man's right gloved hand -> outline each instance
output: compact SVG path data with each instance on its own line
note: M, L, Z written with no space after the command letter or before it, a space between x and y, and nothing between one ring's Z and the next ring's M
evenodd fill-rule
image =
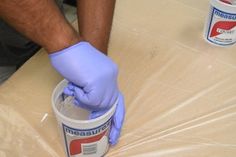
M62 76L72 83L78 87L76 91L76 100L78 105L89 110L94 111L105 110L111 107L115 102L118 97L119 93L117 82L118 70L117 66L111 59L95 48L87 42L81 42L70 47L54 53L50 54L50 59L53 66Z
M123 95L120 92L119 95L117 99L116 109L114 114L112 118L112 122L110 131L109 136L109 142L111 145L115 145L117 143L120 136L121 130L123 125L125 114L125 104ZM64 93L68 95L73 96L76 98L77 92L78 87L77 87L71 83L69 83L67 87L64 89ZM106 113L109 109L105 109L107 110L93 111L92 111L90 115L90 119L94 119ZM75 99L75 104L80 106L80 104Z
M54 68L64 77L70 82L63 92L66 94L75 97L75 104L88 110L93 111L89 118L95 118L103 114L118 100L116 110L112 119L112 125L109 137L109 141L111 145L115 145L117 143L122 127L124 119L125 113L124 99L118 88L117 83L118 69L116 64L109 58L96 49L87 42L81 42L66 49L56 52L50 55L51 62Z

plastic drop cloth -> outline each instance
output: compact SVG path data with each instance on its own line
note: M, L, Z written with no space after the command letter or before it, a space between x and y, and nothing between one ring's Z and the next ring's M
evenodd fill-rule
M118 64L120 68L119 85L125 96L127 113L123 131L118 145L109 150L107 157L204 157L208 156L221 157L231 157L236 156L236 45L224 48L210 45L203 40L203 30L205 19L208 14L208 0L167 0L163 1L149 0L119 0L116 7L109 49L109 54ZM0 157L64 157L64 151L58 133L56 121L52 112L50 99L52 91L58 82L62 79L52 68L45 52L41 50L9 79L0 89Z

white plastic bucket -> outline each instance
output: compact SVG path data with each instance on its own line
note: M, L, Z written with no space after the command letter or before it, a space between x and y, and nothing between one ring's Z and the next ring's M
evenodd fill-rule
M56 87L53 92L52 97L52 107L57 119L60 134L63 140L65 151L67 157L100 157L104 155L108 150L109 146L108 139L109 132L111 124L111 119L115 111L116 107L116 103L112 106L110 110L103 115L95 119L87 120L77 120L69 118L61 113L58 108L57 101L60 97L62 93L64 88L68 83L66 80L62 80ZM86 111L85 116L89 112L85 110L81 110L81 113Z
M209 15L206 22L204 32L204 39L209 42L216 45L223 46L233 45L236 41L236 5L228 4L219 0L211 0L210 3L210 8Z

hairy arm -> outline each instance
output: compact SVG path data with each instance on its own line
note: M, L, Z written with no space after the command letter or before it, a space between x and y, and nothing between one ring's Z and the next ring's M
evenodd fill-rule
M108 45L110 33L112 22L113 15L115 4L115 0L77 0L78 10L78 19L80 34L86 41L88 41L94 46L101 51L106 54L107 52Z
M75 30L71 27L62 14L56 4L54 0L1 0L0 5L0 17L3 19L17 30L35 42L39 44L45 48L49 53L60 50L64 48L68 47L80 41L79 37Z

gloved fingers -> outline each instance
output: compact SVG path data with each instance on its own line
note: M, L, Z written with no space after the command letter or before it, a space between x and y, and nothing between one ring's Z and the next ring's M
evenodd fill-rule
M69 89L73 90L75 85L71 82L67 82L69 83L67 85Z
M109 102L106 104L108 104L106 108L111 108L116 102L119 97L119 92L114 91L114 92L110 98Z
M92 111L90 115L90 119L94 119L101 116L107 112L115 103L118 98L119 94L119 90L118 92L117 88L114 88L111 93L111 94L108 98L108 99L104 101L104 104L108 104L107 108L106 106L107 109L99 111Z
M72 90L67 86L66 86L63 91L64 94L70 96L74 96L74 91Z
M104 96L104 99L101 103L99 107L104 110L111 108L111 106L113 106L115 102L118 97L119 93L117 89L118 88L113 88L106 92L107 94L108 95Z
M95 92L97 91L93 90L92 90L88 92L86 92L81 88L77 86L74 86L74 94L75 98L85 105L90 109L88 110L94 111L98 111L103 110L108 108L104 108L103 105L100 105L102 101L101 101L99 97L101 96Z
M115 113L114 114L113 122L115 126L117 129L121 129L123 124L125 112L125 104L123 95L120 93L119 92L118 102Z
M92 110L86 105L82 103L82 102L75 98L73 102L74 104L75 105L82 108L87 110L90 111Z
M120 93L118 88L117 85L113 88L111 99L110 97L109 104L110 106L109 107L113 106L119 97L119 93Z
M83 91L83 89L77 86L74 86L74 94L75 98L81 102L81 103L85 104L89 104L89 99L88 94Z
M74 96L74 86L72 82L69 82L65 88L64 87L63 93L66 95L70 96Z
M89 117L89 119L94 119L99 117L105 114L109 109L108 110L96 111L92 111Z
M116 110L113 116L111 130L109 136L109 142L111 145L115 145L118 141L123 124L125 115L125 112L124 99L121 93L120 92L119 97L118 103L116 109Z
M109 136L109 142L111 146L113 146L117 144L118 143L118 139L120 136L120 130L118 130L113 126L112 125L111 130Z
M113 106L116 102L118 98L119 100L119 92L120 94L119 90L116 90L113 95L109 103L110 103L110 106Z

